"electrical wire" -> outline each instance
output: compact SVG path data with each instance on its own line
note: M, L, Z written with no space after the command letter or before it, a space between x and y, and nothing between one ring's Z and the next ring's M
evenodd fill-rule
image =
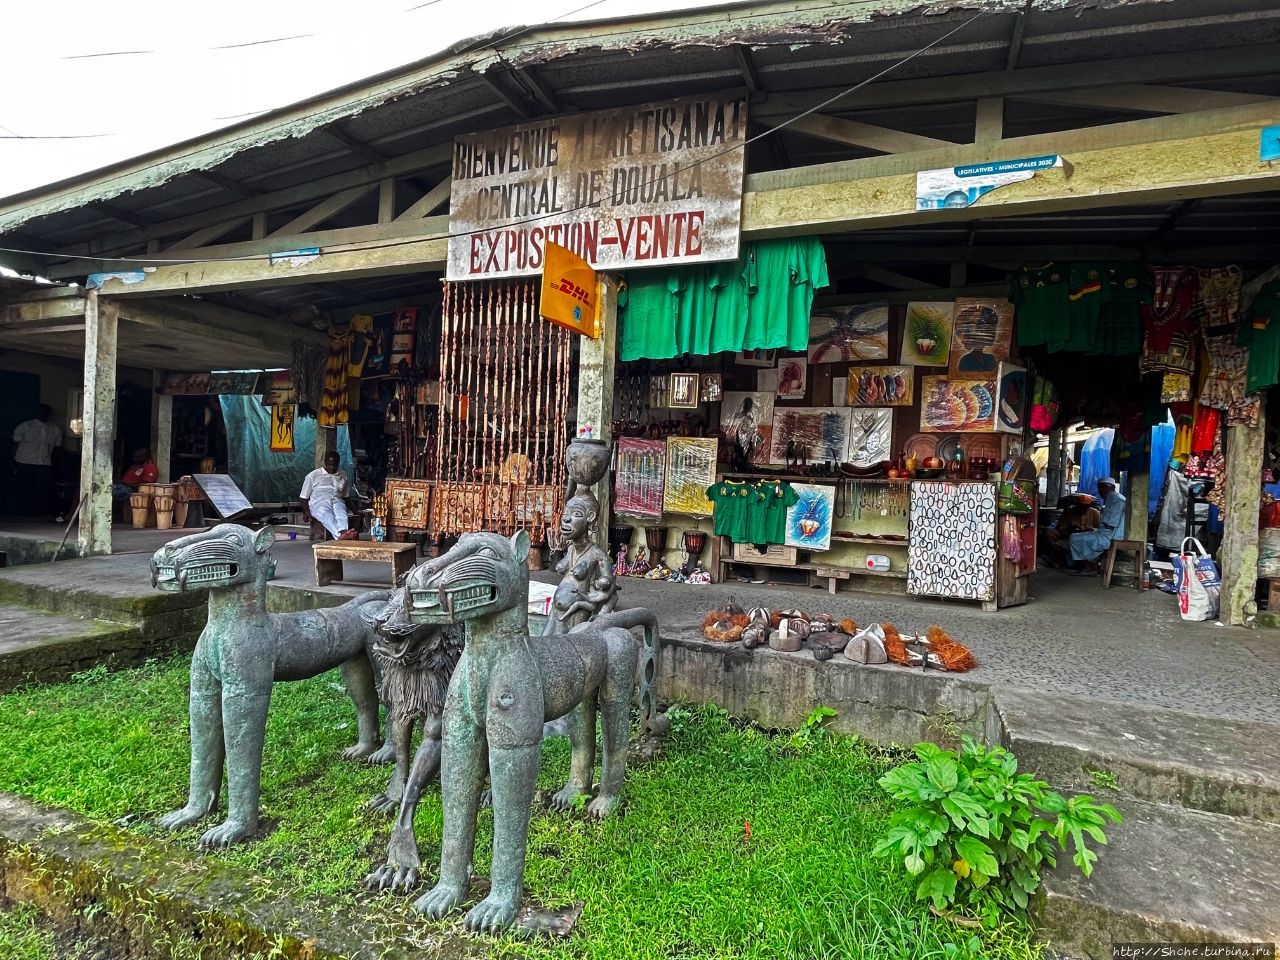
M744 140L704 158L691 162L690 167L707 163L764 139L815 113L893 72L942 43L986 15L987 10L980 10L977 14L887 67L811 107ZM61 261L78 260L95 262L158 265L203 264L263 261L286 257L295 251L277 251L273 253L204 258L115 257L57 253L0 246L0 252L37 256ZM496 229L509 229L561 217L569 213L591 208L592 204L584 203L560 211L503 223L495 226L448 233L430 240L457 239L491 232ZM424 236L387 241L343 244L341 250L328 251L323 246L315 248L317 255L332 252L350 253L395 248L425 242ZM646 186L666 178L656 177L637 185ZM296 255L311 255L309 247L306 252L297 250ZM605 0L595 0L591 7Z

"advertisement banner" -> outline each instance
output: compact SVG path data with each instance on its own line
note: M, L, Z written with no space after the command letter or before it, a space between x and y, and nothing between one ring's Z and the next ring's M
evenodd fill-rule
M575 253L555 243L547 243L539 309L540 317L596 340L599 334L596 274L589 264Z
M971 205L984 195L1001 186L1031 179L1038 171L1056 168L1064 169L1070 174L1070 168L1059 154L1013 160L999 161L917 172L916 210L963 208Z
M535 275L543 270L548 242L572 250L597 270L729 260L738 256L747 114L746 101L725 93L534 121L455 138L450 205L450 233L446 279L452 281Z

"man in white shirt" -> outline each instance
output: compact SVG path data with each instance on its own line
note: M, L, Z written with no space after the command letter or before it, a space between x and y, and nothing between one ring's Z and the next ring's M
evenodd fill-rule
M12 456L14 469L24 506L24 513L31 516L49 512L52 493L52 451L61 445L63 437L62 430L50 421L52 409L48 404L39 404L32 418L19 424L15 429L12 438L13 445Z
M344 499L347 492L347 479L339 467L339 455L331 451L325 454L322 468L318 468L306 475L300 495L304 519L315 517L334 538L342 540L359 538L357 532L349 527L349 515Z

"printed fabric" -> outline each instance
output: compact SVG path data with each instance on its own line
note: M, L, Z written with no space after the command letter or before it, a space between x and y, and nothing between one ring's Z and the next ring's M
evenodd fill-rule
M1152 296L1150 305L1142 310L1144 339L1139 367L1144 371L1161 371L1189 373L1193 371L1195 358L1193 338L1195 327L1192 315L1198 283L1198 272L1189 267L1161 267L1152 269Z
M1229 422L1256 426L1260 412L1260 397L1246 393L1249 352L1239 344L1239 328L1238 315L1242 274L1237 266L1199 270L1199 290L1196 305L1196 313L1206 353L1206 376L1199 398L1200 405L1227 412Z
M349 418L348 391L349 354L353 335L351 329L340 332L331 331L328 336L329 349L325 364L323 390L320 409L317 416L317 424L321 427L334 427L347 423Z

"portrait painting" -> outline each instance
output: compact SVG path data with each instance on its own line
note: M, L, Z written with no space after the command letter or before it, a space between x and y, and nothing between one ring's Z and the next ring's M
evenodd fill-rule
M994 379L1000 362L1007 359L1010 352L1014 323L1014 308L1007 300L996 298L961 298L956 300L948 373L954 379Z

